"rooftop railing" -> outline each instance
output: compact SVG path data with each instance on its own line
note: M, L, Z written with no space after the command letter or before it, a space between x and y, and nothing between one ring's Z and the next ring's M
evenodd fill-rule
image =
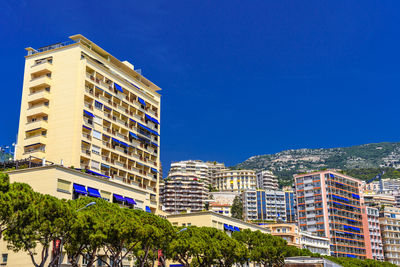
M76 41L70 40L68 41L59 43L47 46L42 47L37 49L29 50L28 52L28 56L31 55L38 53L44 52L50 50L51 50L62 47L76 43Z

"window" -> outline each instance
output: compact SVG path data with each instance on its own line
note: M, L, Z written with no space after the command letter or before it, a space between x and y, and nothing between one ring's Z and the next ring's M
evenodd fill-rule
M92 153L97 154L95 155L100 155L100 147L93 145L92 146Z
M96 161L93 161L92 159L91 163L91 167L95 169L100 169L100 163Z
M102 118L97 116L95 116L93 120L95 124L96 123L101 125L102 123Z
M3 254L2 255L2 263L7 263L8 259L8 255L9 254L5 253Z
M57 191L66 192L70 193L70 188L71 182L60 179L58 179L57 182Z
M101 139L101 133L99 131L93 130L93 136L94 138Z
M97 101L95 101L95 107L98 109L102 110L103 106L103 104Z

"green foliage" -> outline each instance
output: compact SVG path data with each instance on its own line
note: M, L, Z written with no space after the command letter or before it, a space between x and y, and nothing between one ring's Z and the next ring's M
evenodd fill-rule
M324 256L324 258L341 265L344 267L393 267L398 266L387 262L382 262L368 259L364 260L349 258L342 257L338 258L329 256Z
M242 200L240 196L236 196L234 199L233 203L231 207L231 213L233 218L239 219L243 219L243 205Z

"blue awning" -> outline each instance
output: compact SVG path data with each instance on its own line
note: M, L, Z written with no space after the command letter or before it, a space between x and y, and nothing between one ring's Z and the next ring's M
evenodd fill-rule
M113 194L113 195L115 199L116 200L120 202L124 202L125 200L126 199L122 196L117 194Z
M119 91L123 93L122 87L116 83L114 83L115 88Z
M146 114L145 113L145 117L149 120L157 124L160 124L158 120Z
M155 168L151 168L152 171L158 173L158 172Z
M110 110L111 112L112 109L108 107L105 105L104 104L104 109Z
M88 195L92 197L100 198L101 196L98 189L93 188L89 187L88 188Z
M101 166L106 168L110 168L111 167L107 165L102 163Z
M148 131L151 133L155 134L155 135L159 136L159 134L155 131L144 125L140 123L138 123L139 126Z
M217 212L222 213L224 212L221 210Z
M144 106L146 106L146 104L144 100L142 98L138 97L138 101Z
M130 118L129 118L132 122L137 123L136 121Z
M131 132L129 132L130 136L131 136L135 139L138 139L138 137L135 133Z
M159 147L158 144L157 144L153 142L150 144L157 147Z
M95 88L101 91L105 91L104 90L97 86L95 86Z
M85 186L77 184L73 184L73 188L75 192L80 194L87 195L87 192Z
M230 230L229 226L226 224L224 224L224 229L226 230Z
M145 209L146 212L151 213L151 210L149 206L146 206Z
M233 226L229 225L230 231L233 231L231 232L235 231Z
M111 178L110 177L94 171L90 170L85 170L86 172L87 173L103 177L107 178Z
M238 227L234 226L234 231L240 231L240 229Z
M95 104L100 105L98 106L103 107L103 104L100 102L96 100L95 99Z
M83 124L83 128L87 129L91 131L92 129L91 128L84 125Z
M136 205L137 204L134 199L126 197L125 198L125 199L127 203L128 204L132 205Z
M84 113L89 116L92 117L93 117L95 116L91 113L85 110L84 109Z

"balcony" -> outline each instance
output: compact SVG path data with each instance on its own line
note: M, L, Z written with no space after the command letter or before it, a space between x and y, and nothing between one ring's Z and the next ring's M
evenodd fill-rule
M27 116L29 117L34 115L43 113L44 114L48 114L49 110L49 107L45 105L39 105L28 108L26 115Z
M29 156L33 156L39 158L44 158L45 156L45 145L41 144L40 144L32 146L26 147L25 148L24 155Z
M31 67L31 73L44 72L52 72L53 66L53 64L46 60L32 66Z
M47 144L47 140L46 136L41 135L38 135L34 136L25 138L25 144L28 145L40 143L41 144Z
M46 75L41 76L30 80L29 87L33 87L50 86L51 82L51 78Z
M40 120L38 121L37 121L26 123L26 127L25 130L28 131L35 129L41 128L43 129L47 129L48 122L46 121L48 120Z
M50 98L50 92L46 90L43 90L29 94L27 98L27 102L30 102L40 100L49 100Z

